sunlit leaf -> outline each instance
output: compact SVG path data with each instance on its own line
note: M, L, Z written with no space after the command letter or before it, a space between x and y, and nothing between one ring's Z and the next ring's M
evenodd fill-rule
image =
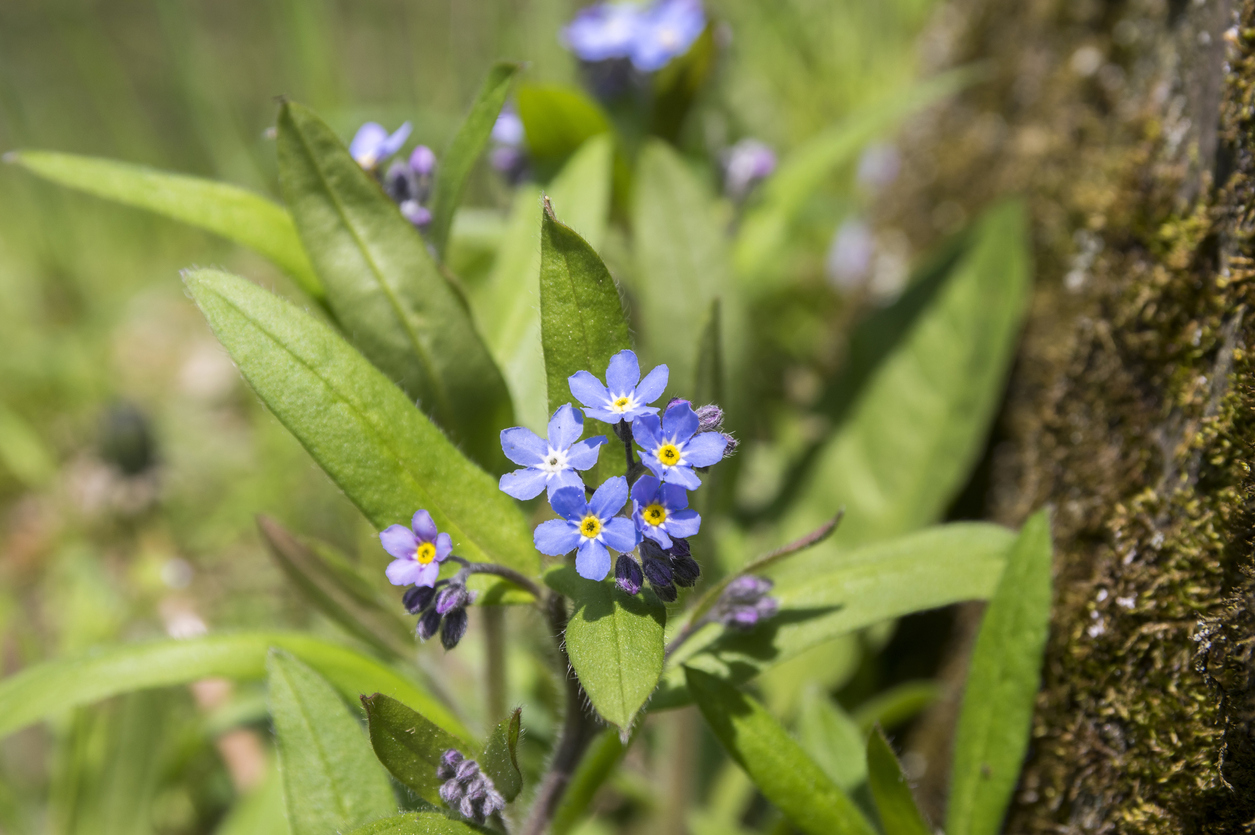
M927 823L918 808L898 761L881 730L877 728L869 737L866 750L867 767L870 786L885 835L931 835L934 831Z
M1001 831L1002 820L1018 779L1029 740L1034 702L1040 684L1042 657L1048 633L1051 599L1051 565L1052 551L1049 511L1041 510L1028 519L1007 558L1007 566L981 622L964 691L964 696L956 732L946 829L952 835L993 835Z
M373 755L359 723L333 687L309 667L282 651L271 651L267 662L269 702L274 725L288 820L293 835L323 835L330 831L344 831L395 813L397 806L386 774Z
M395 523L408 524L416 509L428 509L439 528L451 535L456 553L468 560L498 562L533 576L539 568L530 530L516 504L497 489L497 481L463 456L395 386L339 336L316 319L250 282L221 272L202 270L186 273L185 282L218 337L262 399L378 530ZM530 599L510 585L512 599Z
M521 84L518 90L517 99L519 116L524 126L527 148L534 164L538 166L542 181L550 176L578 149L590 138L611 131L609 119L599 105L579 88L552 84Z
M279 266L311 297L322 300L322 287L310 264L290 216L281 206L251 191L232 185L110 160L41 151L22 151L6 155L4 160L16 163L40 176L63 185L123 204L152 211L224 237L256 251Z
M372 823L351 831L346 835L484 835L492 830L448 817L438 812L417 812L392 817Z
M544 577L550 587L571 599L573 608L565 635L565 645L573 668L594 707L602 717L625 732L630 729L638 712L655 688L663 665L665 608L649 590L638 596L628 596L609 581L596 582L579 577L572 565L551 569Z
M788 733L760 704L719 679L697 670L687 670L687 681L690 692L715 736L724 748L749 775L765 797L778 808L801 830L812 835L872 835L875 831L848 796L834 784Z
M798 716L796 730L799 743L835 785L848 793L867 779L864 735L857 724L842 707L829 698L826 693L811 689L803 700Z
M354 161L336 134L310 110L294 103L284 103L278 120L278 153L281 188L299 232L324 285L328 303L347 337L475 460L490 470L501 471L507 466L497 440L500 427L511 425L512 411L504 381L481 338L464 299L440 271L422 239L370 175Z
M452 748L465 753L468 747L466 742L448 733L422 715L394 699L377 693L361 697L368 716L370 744L379 760L398 781L407 786L428 802L437 805L442 803L438 791L443 781L436 775L443 753Z
M214 831L214 835L286 835L290 832L285 813L281 778L276 769L272 767L264 782L236 801L219 826Z
M478 760L481 769L492 781L498 791L508 803L518 796L523 784L522 776L519 770L516 753L521 727L521 707L514 710L510 717L496 725L493 729Z

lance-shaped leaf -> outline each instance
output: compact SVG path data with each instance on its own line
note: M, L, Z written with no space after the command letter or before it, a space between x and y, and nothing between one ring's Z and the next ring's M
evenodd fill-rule
M294 103L285 103L278 119L278 153L281 188L298 230L325 287L328 303L342 328L362 353L408 394L469 455L492 472L504 469L506 463L498 443L498 431L513 421L506 384L479 335L463 298L442 274L419 235L372 178L354 161L335 133L310 110Z
M440 805L439 789L443 782L436 774L444 751L455 749L465 753L469 748L468 743L448 733L415 711L388 697L377 693L360 699L368 715L370 743L378 759L396 779L413 790L423 799L435 805Z
M867 778L867 770L863 734L858 725L843 708L817 689L811 689L804 696L798 716L796 730L800 744L833 782L844 791L852 791Z
M492 830L448 817L439 812L415 812L383 819L351 831L346 835L492 835Z
M934 830L929 826L917 806L899 762L880 728L876 728L868 740L866 750L867 769L870 787L885 835L932 835Z
M581 685L599 714L627 734L639 710L653 691L661 673L664 657L665 608L649 589L640 596L629 596L608 581L596 582L579 577L572 565L551 569L544 577L550 587L571 599L574 606L565 635L567 653Z
M126 205L148 210L219 235L256 251L287 273L304 291L318 301L323 297L322 287L308 260L290 216L281 206L249 190L228 184L111 160L42 151L21 151L8 154L4 158L48 180Z
M780 602L777 615L747 632L707 626L670 656L662 689L650 705L654 709L686 703L681 663L739 684L752 678L763 669L793 657L818 644L872 624L965 600L989 598L996 585L1015 534L1002 527L979 523L955 523L839 554L827 567L795 571L796 558L774 564L763 572L777 582L771 593Z
M440 159L436 174L431 203L432 220L426 232L439 257L444 255L454 214L464 192L469 174L487 144L518 68L517 64L501 62L494 65L490 70L467 116Z
M715 677L696 670L687 670L687 679L689 690L715 736L728 753L747 773L767 799L776 806L801 830L812 835L874 835L875 831L848 796L834 784L778 722L757 702Z
M417 709L451 733L467 733L454 714L414 680L375 659L354 650L296 632L259 632L217 635L191 639L162 640L111 647L76 657L38 664L0 681L0 738L27 725L70 709L134 690L183 684L205 678L220 677L238 680L257 680L265 677L267 651L277 646L295 655L329 681L349 700L364 692L383 692Z
M287 578L317 608L349 632L385 653L402 658L411 658L416 647L412 627L395 612L384 607L377 593L345 558L328 545L298 538L268 516L259 516L258 526L276 562Z
M416 509L428 509L440 530L450 533L456 553L472 561L499 562L530 576L538 573L538 559L527 524L516 504L498 490L496 481L464 456L390 381L333 331L308 314L248 281L218 271L200 270L185 274L186 284L217 335L258 395L380 531L393 523L408 524ZM510 599L518 599L522 593L514 590Z
M521 708L517 708L510 717L497 725L492 731L478 760L481 769L492 781L497 790L507 802L512 801L521 790L523 781L517 762L516 752L521 726Z
M322 835L330 831L344 831L396 813L396 803L386 774L376 760L358 722L332 686L306 665L282 651L272 651L267 663L269 702L275 729L286 804L292 835Z
M1039 687L1042 661L1050 620L1052 551L1049 511L1044 509L1029 518L1011 550L1005 570L983 618L974 649L956 732L946 829L952 835L994 835L1001 830L1002 820L1018 779L1029 740L1034 701Z

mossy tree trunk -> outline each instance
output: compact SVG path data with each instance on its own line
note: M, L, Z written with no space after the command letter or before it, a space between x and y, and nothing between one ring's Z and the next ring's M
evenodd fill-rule
M1251 462L1255 457L1255 259L1255 0L1111 0L955 0L940 18L926 46L938 66L985 61L990 78L912 129L903 181L884 218L923 244L1000 194L1023 193L1032 208L1038 281L1029 322L992 458L990 511L1000 521L1016 525L1043 502L1055 505L1056 594L1052 631L1029 757L1007 825L1007 832L1228 833L1255 830L1255 704L1251 666L1255 637Z

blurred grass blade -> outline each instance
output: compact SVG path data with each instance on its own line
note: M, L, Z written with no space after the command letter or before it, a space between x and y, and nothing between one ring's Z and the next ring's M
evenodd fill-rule
M481 770L488 776L507 802L514 800L521 790L523 781L518 765L516 751L521 729L521 708L516 708L509 718L497 724L492 731L478 760Z
M281 188L300 234L324 284L329 305L341 327L362 353L408 394L466 452L489 471L501 472L507 464L498 442L499 429L513 422L506 384L481 339L462 296L441 273L421 237L374 180L354 161L335 133L310 110L294 103L285 103L278 119L278 153Z
M48 483L57 474L57 465L52 452L31 425L17 414L0 403L0 465L26 487L38 487Z
M619 727L622 736L629 732L638 712L654 690L663 666L665 608L649 590L640 596L628 596L612 582L595 582L580 577L571 564L549 570L544 581L556 591L572 599L573 608L565 635L565 644L572 666L593 706L605 720Z
M290 831L285 812L281 778L276 769L272 767L264 782L236 801L222 821L214 831L213 835L288 835Z
M377 758L397 780L411 789L428 802L438 806L442 803L438 791L443 781L436 774L443 753L450 749L456 749L473 758L466 742L446 732L422 715L394 699L377 694L361 697L368 716L370 743Z
M627 750L618 733L611 729L602 732L591 743L566 788L554 814L550 831L551 835L568 835L586 815L588 808L597 792L621 761Z
M310 264L290 216L281 206L249 190L224 183L109 160L43 151L20 151L6 155L5 160L15 163L46 179L119 203L148 210L219 235L254 250L270 260L291 277L302 290L321 303L324 295L322 287Z
M785 814L795 826L810 835L874 835L875 831L849 797L833 783L787 732L761 705L715 677L697 670L686 670L688 687L711 730L728 753L746 771L765 797Z
M181 640L162 640L110 647L77 657L38 664L0 681L0 738L39 720L125 692L192 682L203 678L220 677L238 680L259 680L266 676L266 654L271 647L279 647L295 655L329 681L349 700L364 692L383 692L418 710L452 734L465 735L466 730L452 712L415 681L380 662L354 650L296 632L250 632Z
M588 140L595 136L611 132L611 124L601 107L579 88L562 85L521 84L519 88L517 98L519 116L524 125L527 147L542 183L550 177Z
M186 273L185 282L215 332L256 392L379 531L393 523L408 524L415 510L427 508L440 529L451 534L456 552L467 560L499 562L533 577L539 565L530 530L516 504L498 490L496 480L463 456L391 382L327 326L256 285L225 273L202 270ZM512 586L496 583L500 595L509 590L511 600L531 599Z
M923 680L905 682L883 690L865 701L853 712L853 717L864 734L869 734L876 725L891 730L908 722L935 702L942 695L942 686L934 681Z
M384 653L403 659L411 659L415 652L415 639L412 628L397 612L384 608L374 588L362 578L347 560L328 545L298 538L273 519L264 515L258 517L258 526L273 558L288 579L314 606L349 632Z
M792 560L793 567L816 567L832 559L839 546L850 547L909 532L936 521L968 478L985 445L1015 353L1031 281L1025 212L1017 201L991 208L977 223L969 250L938 281L906 332L876 366L833 434L823 443L801 481L791 511L784 517L782 540L810 531L830 516L833 508L844 507L847 515L831 540Z
M397 807L386 773L373 755L358 721L332 686L307 666L283 651L272 650L267 661L269 702L275 733L289 824L293 835L323 835L330 831L343 831L396 813Z
M685 53L674 58L652 76L653 110L651 118L651 133L675 145L680 145L680 133L694 102L709 80L714 69L719 51L716 43L715 26L712 22L697 38Z
M843 708L828 697L826 693L811 687L803 698L797 721L796 734L802 747L821 768L833 783L846 792L851 791L868 779L863 734L858 725Z
M384 819L353 830L345 835L492 835L492 830L448 817L439 812L414 812Z
M444 257L453 217L465 189L469 174L488 142L499 114L506 100L512 82L519 68L517 64L501 62L494 65L490 70L469 112L449 145L440 158L436 174L431 204L432 218L427 234L439 258Z
M540 190L525 186L516 193L507 231L499 247L491 276L470 293L476 316L483 327L490 348L507 379L519 423L542 434L549 418L542 340L538 277L541 267L540 237L543 213ZM548 197L565 222L596 249L605 234L609 215L611 166L613 146L610 136L600 136L585 143L550 184Z
M820 643L876 623L965 600L987 599L995 588L1015 534L1002 527L983 523L955 523L912 534L892 541L851 550L832 558L827 566L795 571L796 559L777 563L763 573L777 582L772 592L781 606L776 617L748 633L708 626L670 656L662 690L650 704L654 709L685 703L680 663L741 684L766 668L787 660Z
M993 835L1001 831L1002 821L1018 779L1029 742L1034 701L1039 687L1042 661L1050 620L1052 551L1049 510L1042 509L1027 520L1008 557L1007 566L984 615L974 649L956 732L946 830L951 835Z
M928 825L919 810L897 759L880 729L876 727L867 741L866 756L870 787L885 835L932 835L934 830Z
M583 369L603 378L612 355L631 348L628 325L617 286L601 259L588 243L555 216L551 205L546 203L542 220L540 282L541 331L550 414L574 399L567 380L570 376ZM592 483L600 483L611 476L624 474L625 464L612 441L601 453ZM605 426L590 422L585 428L585 435L600 434Z

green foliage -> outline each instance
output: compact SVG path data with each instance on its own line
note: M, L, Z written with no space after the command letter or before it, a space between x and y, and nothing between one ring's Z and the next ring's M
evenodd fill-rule
M498 429L513 419L505 382L477 333L464 299L440 271L417 232L375 182L350 155L333 131L306 107L286 102L279 114L278 154L282 189L304 243L325 286L328 304L344 331L365 356L399 384L455 442L463 444L470 455L491 472L506 466L496 441Z
M516 708L509 718L497 724L493 729L478 760L481 769L492 781L494 786L507 802L514 800L522 789L523 781L519 768L516 751L521 729L521 708Z
M866 750L867 769L872 793L885 835L930 835L934 831L927 823L916 804L905 776L898 761L881 730L877 728L869 737Z
M358 722L329 683L300 661L281 651L271 651L267 662L269 702L275 730L289 824L293 835L321 835L330 829L340 831L367 823L396 812L396 804L386 774L373 756Z
M353 830L346 835L480 835L493 831L458 820L455 820L437 812L418 812L386 818Z
M377 693L361 697L368 719L370 744L377 758L399 782L408 787L429 803L439 805L441 801L438 791L443 782L437 775L437 770L444 752L450 749L465 751L469 746L466 742L450 734L420 714L394 699Z
M416 509L427 508L441 530L450 532L457 552L469 559L499 562L528 574L536 574L538 559L522 516L513 502L498 491L494 479L466 458L382 374L325 325L255 285L225 273L204 270L187 273L185 282L218 336L258 395L380 531L392 523L407 523Z
M541 170L542 178L553 173L579 148L590 138L611 131L610 122L600 106L579 89L562 85L521 84L517 93L518 113L525 130L527 148Z
M640 709L653 691L663 667L665 609L650 590L637 597L628 596L609 581L595 582L578 577L573 566L564 566L546 572L545 581L550 587L571 599L574 607L565 632L565 645L573 668L594 707L605 720L619 727L622 735L629 731Z
M840 705L813 689L804 697L797 721L796 734L802 747L835 785L848 793L867 779L867 763L864 754L863 733L856 722Z
M758 703L717 678L697 670L688 669L686 673L687 684L703 716L720 743L748 774L766 798L776 806L801 830L812 835L873 835L875 830L845 793L834 784L778 722Z
M1040 682L1042 658L1048 631L1051 600L1051 544L1049 511L1044 509L1033 515L1025 524L1008 557L1006 569L986 610L974 649L956 732L946 830L954 835L992 835L999 832L1028 746L1034 701Z
M595 738L569 783L559 806L554 815L551 830L552 835L565 835L574 829L586 813L598 790L621 761L627 750L627 746L616 731L611 729L602 732Z

